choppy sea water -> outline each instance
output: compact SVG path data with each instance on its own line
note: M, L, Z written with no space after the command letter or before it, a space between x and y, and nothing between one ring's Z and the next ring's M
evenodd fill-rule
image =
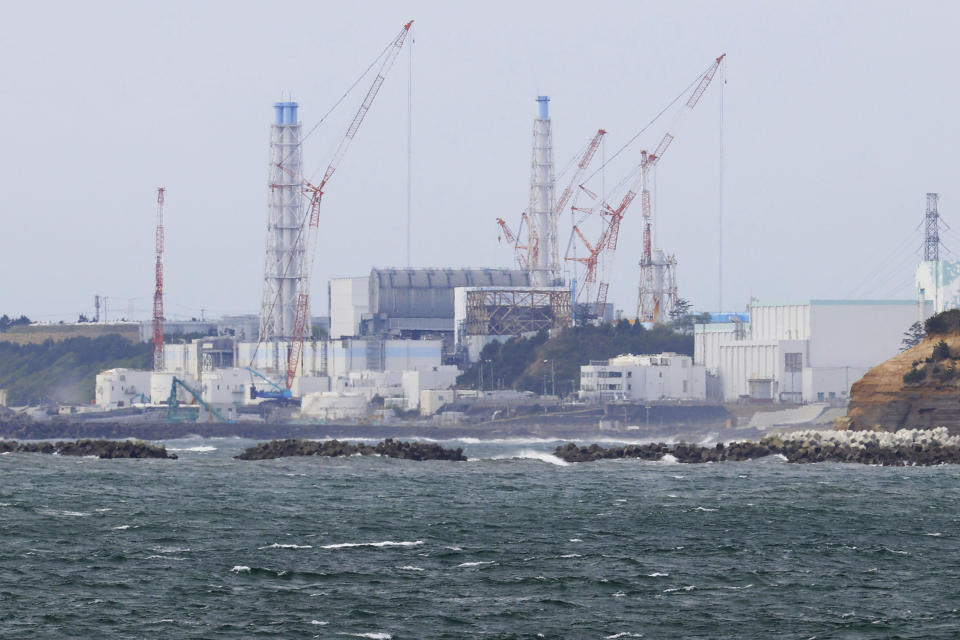
M164 442L180 460L105 460L24 454L0 455L0 637L139 638L330 638L960 638L959 467L887 468L835 464L791 465L773 457L749 462L698 465L627 461L564 465L550 454L557 441L445 441L444 446L463 446L470 463L418 462L366 457L341 459L297 458L245 463L231 458L255 441L238 439L190 439Z

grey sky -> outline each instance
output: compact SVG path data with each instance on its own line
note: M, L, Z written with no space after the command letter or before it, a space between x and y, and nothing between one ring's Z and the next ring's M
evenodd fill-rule
M960 91L955 83L960 10L955 3L822 2L559 2L500 2L300 2L272 3L208 2L7 2L0 32L0 57L6 97L0 104L1 311L47 320L74 320L78 312L92 313L94 293L111 296L111 309L124 315L132 298L138 319L148 319L152 293L154 188L167 186L167 317L258 311L262 284L269 126L272 103L287 95L299 102L305 130L313 126L408 19L414 19L413 266L509 266L512 255L497 239L496 216L515 224L528 198L531 130L537 92L550 95L557 165L569 161L600 126L607 129L608 156L726 51L724 189L724 308L741 309L752 295L767 301L841 296L912 297L913 258L926 191L939 191L944 219L960 228L956 151L960 146ZM314 267L314 311L325 312L328 278L366 274L371 266L405 266L407 50L403 52L329 188L322 208L323 232ZM720 86L716 81L679 131L657 174L658 245L678 256L680 293L700 309L717 308L717 237L720 183ZM611 298L631 314L635 308L640 241L639 202L626 216L612 276ZM314 175L322 172L366 88L366 82L304 145L304 163ZM606 171L606 186L616 184L665 131L664 120ZM947 246L960 253L960 233L946 236ZM560 235L565 247L570 225L564 219Z

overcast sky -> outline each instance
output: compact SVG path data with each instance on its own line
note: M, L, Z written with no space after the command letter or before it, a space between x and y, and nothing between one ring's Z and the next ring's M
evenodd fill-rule
M960 4L944 2L554 2L6 2L0 33L0 58L5 98L0 104L0 274L0 312L51 321L92 314L94 294L109 296L110 314L149 319L153 287L154 188L167 187L166 310L169 318L258 312L263 275L271 104L287 95L300 103L304 130L314 126L409 19L413 19L413 231L411 263L414 267L510 267L512 251L497 241L496 216L516 226L529 194L531 132L537 93L550 95L558 172L600 127L608 130L604 153L608 158L704 71L719 54L727 53L724 72L679 126L657 174L657 245L678 257L679 292L699 310L718 309L718 237L723 196L723 308L742 309L752 296L767 301L855 297L910 297L926 191L938 191L944 220L960 229L957 152L960 147L960 91L956 82ZM326 193L313 280L314 313L325 313L327 280L406 264L408 50L404 49ZM641 239L639 200L626 216L611 272L611 298L620 310L635 311ZM366 89L368 78L303 145L304 165L313 176L322 173ZM603 183L614 201L623 194L613 189L673 123L664 118L604 170ZM946 233L946 246L960 254L960 233ZM561 251L571 231L567 217L560 224Z

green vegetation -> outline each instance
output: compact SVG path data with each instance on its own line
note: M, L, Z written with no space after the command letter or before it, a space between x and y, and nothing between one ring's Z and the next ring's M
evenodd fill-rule
M547 392L568 393L579 385L580 367L594 360L603 360L624 354L648 354L671 352L692 356L694 340L693 336L677 332L668 326L658 325L646 330L643 325L622 321L614 325L582 326L565 329L550 339L544 330L532 338L511 338L504 343L492 342L481 351L481 361L472 365L457 380L459 388L475 388L479 386L482 365L483 388L508 388L541 392L546 388Z
M932 354L933 361L939 361L949 359L951 356L949 345L942 339L935 344Z
M924 328L927 335L937 335L953 333L960 331L960 309L952 309L933 315L924 322Z
M921 342L927 334L922 323L918 321L912 324L905 332L901 342L902 344L901 351L905 351L915 346Z
M11 318L5 314L0 317L0 332L4 332L9 328L20 325L27 326L32 322L24 315L22 315L18 318Z
M56 342L49 340L39 344L17 344L0 341L0 387L8 391L8 404L12 406L45 403L89 403L94 399L95 377L102 370L120 367L149 369L152 361L152 343L132 344L120 335L106 335L98 338L77 337Z

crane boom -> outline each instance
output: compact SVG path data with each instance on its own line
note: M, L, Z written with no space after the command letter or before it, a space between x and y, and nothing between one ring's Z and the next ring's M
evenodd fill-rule
M413 23L412 20L405 24L390 46L383 62L359 109L352 120L325 173L319 184L315 186L304 180L304 191L310 195L310 202L306 218L307 228L306 246L308 254L299 283L296 313L288 356L286 379L286 389L291 388L299 364L308 322L310 284L314 254L316 249L319 223L319 208L324 188L336 170L378 93L389 71L396 59Z
M555 212L558 216L565 209L566 205L574 191L579 185L587 168L599 147L601 140L606 133L605 129L599 129L589 144L585 152L578 163L577 168L570 182L557 201Z
M611 258L618 245L620 224L626 212L638 194L641 196L643 225L643 256L640 264L649 264L652 258L652 199L649 186L652 172L675 138L668 130L651 153L645 150L641 152L641 163L636 177L618 205L614 207L602 200L598 200L595 194L580 184L581 189L597 202L591 213L599 207L600 215L608 219L599 239L592 249L585 243L590 253L589 257L575 260L588 266L588 276L593 277L601 253L605 253L607 259ZM685 107L690 110L694 108L709 86L725 56L721 54L701 76L697 85L686 102ZM595 309L601 309L605 301L609 283L600 282Z

